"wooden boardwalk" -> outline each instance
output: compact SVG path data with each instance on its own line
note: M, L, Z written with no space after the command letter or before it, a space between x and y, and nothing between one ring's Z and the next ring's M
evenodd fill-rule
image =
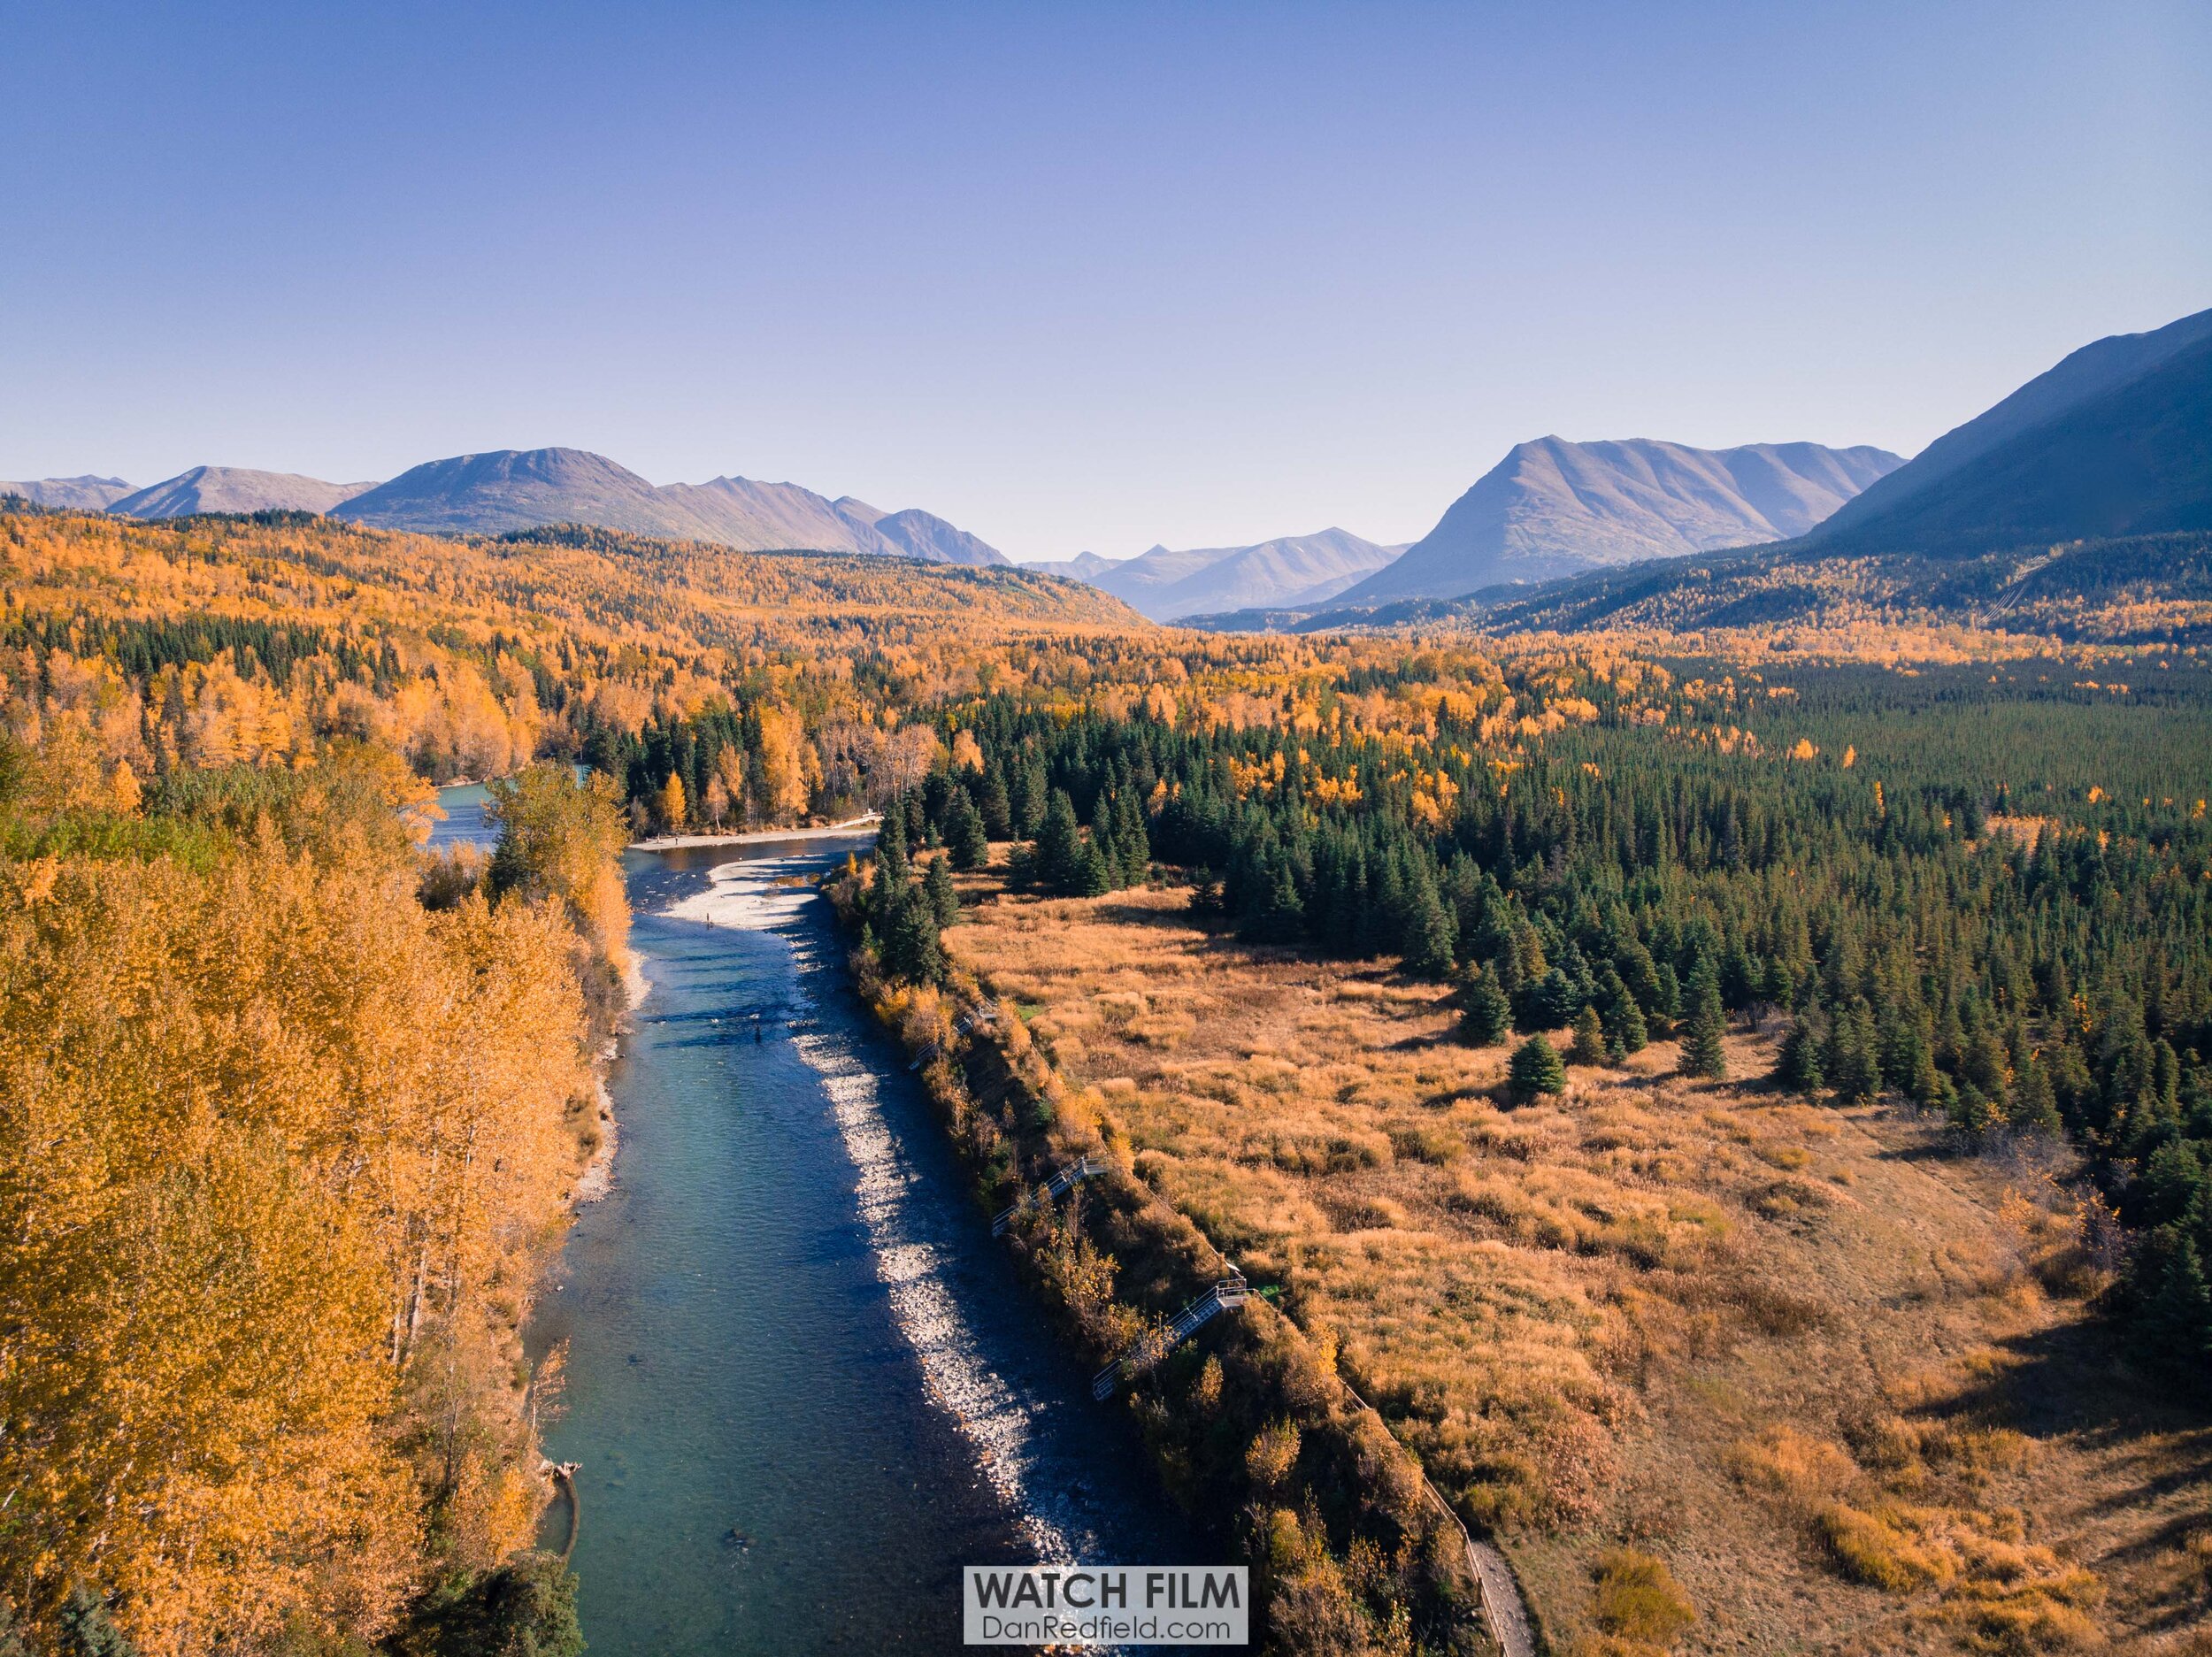
M1107 1400L1125 1380L1133 1380L1147 1372L1217 1314L1242 1305L1249 1293L1241 1273L1232 1267L1229 1275L1213 1284L1203 1295L1191 1302L1164 1329L1147 1337L1099 1372L1093 1383L1093 1396L1099 1401Z
M1108 1166L1103 1160L1087 1155L1061 1170L1048 1181L1030 1193L1040 1207L1055 1201L1080 1180L1103 1174ZM994 1237L1003 1235L1021 1209L1021 1201L1017 1201L993 1216L990 1231Z

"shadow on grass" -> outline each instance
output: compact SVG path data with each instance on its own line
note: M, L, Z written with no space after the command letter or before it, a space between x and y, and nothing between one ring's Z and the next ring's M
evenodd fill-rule
M2070 1439L2116 1455L2125 1482L2083 1509L2092 1519L2170 1507L2171 1516L2111 1551L2106 1564L2147 1566L2204 1528L2212 1501L2212 1408L2129 1364L2123 1354L2121 1329L2108 1317L2092 1317L2001 1340L1997 1347L2014 1362L1995 1368L1982 1383L1943 1407L1941 1415L1998 1422L2041 1442ZM2180 1626L2203 1615L2199 1595L2185 1582L2148 1607L2150 1630Z

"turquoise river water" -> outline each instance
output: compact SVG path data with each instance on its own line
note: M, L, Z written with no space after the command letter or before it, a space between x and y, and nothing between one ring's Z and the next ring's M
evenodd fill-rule
M565 1344L566 1393L543 1436L549 1457L580 1463L580 1531L573 1556L586 1635L595 1657L949 1651L959 1647L962 1565L1080 1558L1094 1562L1202 1562L1207 1550L1167 1511L1125 1423L1089 1400L1085 1373L1059 1349L974 1203L915 1079L849 988L826 902L793 880L844 855L845 845L789 843L626 856L634 942L650 986L608 1080L620 1132L611 1194L583 1208L539 1300L529 1336L534 1354ZM474 799L454 791L440 839L472 838ZM557 1504L547 1528L557 1546L568 1515Z

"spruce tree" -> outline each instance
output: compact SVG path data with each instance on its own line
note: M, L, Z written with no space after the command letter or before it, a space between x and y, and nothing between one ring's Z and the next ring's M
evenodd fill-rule
M1410 894L1402 949L1405 969L1415 976L1439 978L1448 976L1454 967L1455 931L1450 913L1444 908L1432 882L1424 878Z
M1062 895L1080 894L1088 884L1085 853L1071 800L1063 789L1052 790L1035 836L1032 863L1036 878L1050 892Z
M2173 1228L2162 1228L2144 1248L2142 1272L2150 1278L2131 1330L2137 1353L2154 1367L2204 1388L2212 1371L2212 1291L2194 1242Z
M944 964L935 910L926 894L910 887L896 898L884 934L882 958L885 970L892 978L918 984L933 984L942 980Z
M968 871L984 866L988 861L989 848L985 819L965 788L955 790L949 810L950 822L946 841L954 867Z
M1526 1033L1570 1027L1579 1009L1579 1001L1573 983L1560 968L1553 966L1525 986L1517 1001L1517 1027Z
M1516 1098L1525 1101L1542 1094L1556 1094L1565 1092L1566 1080L1564 1068L1558 1054L1540 1033L1529 1038L1515 1051L1509 1066L1509 1088Z
M1772 1078L1782 1086L1808 1096L1818 1093L1825 1082L1820 1055L1821 1043L1816 1030L1803 1016L1794 1018L1781 1044Z
M580 1657L585 1647L575 1608L576 1577L556 1554L532 1551L465 1582L435 1590L415 1607L408 1624L381 1647L394 1657Z
M73 1587L59 1615L61 1643L58 1657L137 1657L137 1648L113 1625L105 1600L80 1583Z
M1132 886L1143 884L1149 872L1151 852L1143 810L1139 802L1133 784L1118 794L1115 802L1115 825L1120 863L1120 885Z
M1835 1016L1824 1062L1828 1079L1840 1099L1847 1102L1872 1101L1880 1095L1883 1079L1871 1012L1863 998L1855 998Z
M1599 1013L1594 1006L1586 1005L1575 1020L1568 1061L1572 1063L1590 1066L1601 1065L1606 1060L1606 1044Z
M1609 1041L1624 1055L1640 1051L1648 1043L1648 1032L1642 1011L1617 970L1609 968L1601 987L1602 1028Z
M869 891L868 912L879 931L887 926L895 906L910 884L910 871L901 839L895 835L879 839L877 857Z
M1472 1046L1489 1047L1502 1044L1507 1039L1511 1021L1510 1009L1494 972L1486 972L1476 978L1461 992L1462 1013L1458 1029L1459 1039Z
M1246 917L1240 929L1241 934L1256 941L1288 943L1296 941L1302 936L1305 922L1305 909L1287 859L1278 858L1260 891L1258 906Z
M949 856L939 856L931 860L924 881L924 893L940 929L956 924L959 909L959 900L951 878Z
M1691 1011L1684 1024L1681 1040L1681 1068L1686 1075L1714 1080L1726 1079L1727 1065L1724 1042L1725 1025L1717 971L1709 959L1701 958L1688 991Z
M905 802L902 797L893 800L887 805L875 839L879 869L887 864L895 883L902 885L910 871Z
M1960 1056L1959 1071L1962 1079L1970 1083L1982 1093L1993 1100L2004 1097L2009 1084L2004 1047L1994 1032L1985 1026L1972 1033Z
M976 802L988 839L1004 840L1015 838L1013 815L1002 768L995 762L983 779L981 796Z
M906 803L903 794L894 798L883 806L876 839L876 846L879 854L888 847L895 845L902 858L905 855L908 845L906 821Z
M1100 896L1117 888L1113 860L1094 838L1082 847L1076 896Z
M2000 1118L1995 1103L1971 1081L1962 1081L1955 1085L1946 1105L1946 1115L1951 1125L1969 1142L1978 1143Z
M2016 1132L2058 1135L2064 1131L2049 1075L2039 1060L2030 1058L2016 1073L2006 1107L2007 1122Z
M1125 886L1118 825L1110 797L1102 793L1095 802L1090 830L1089 845L1096 871L1087 878L1087 894L1095 895Z

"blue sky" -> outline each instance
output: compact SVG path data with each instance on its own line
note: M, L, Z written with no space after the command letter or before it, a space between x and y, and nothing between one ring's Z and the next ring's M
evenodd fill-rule
M1018 557L1237 542L1338 525L1381 541L1415 538L1514 441L1536 435L1878 443L1908 454L2084 341L2212 306L2212 8L2200 4L1520 5L104 6L11 4L0 73L0 477L112 472L142 484L204 461L365 480L454 452L563 442L605 452L660 483L734 472L941 512Z

